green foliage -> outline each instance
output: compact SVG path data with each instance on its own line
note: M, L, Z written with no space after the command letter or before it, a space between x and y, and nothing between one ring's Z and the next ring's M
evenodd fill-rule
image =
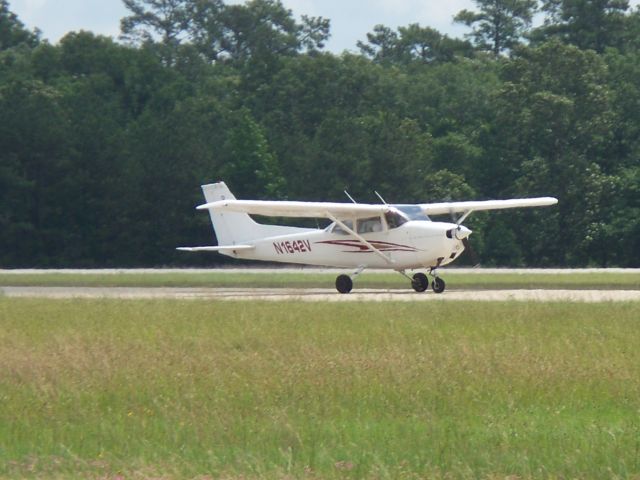
M624 13L629 9L629 0L542 0L542 10L548 14L544 25L532 32L531 38L535 41L544 40L555 37L584 49L592 49L601 53L608 47L615 47L619 48L624 46L627 23Z
M471 45L467 42L451 38L430 27L422 27L418 24L411 24L406 27L399 27L397 32L383 25L375 26L373 32L367 34L367 43L358 40L357 45L362 53L378 63L385 64L408 64L416 61L425 64L451 61L457 56L470 56L472 52Z
M121 28L123 37L133 41L153 42L154 35L159 35L163 44L167 46L176 45L180 42L180 38L188 28L191 21L189 13L189 0L122 0L125 6L132 14L121 20Z
M303 16L299 24L295 19L291 11L285 7L280 0L251 0L243 4L226 4L221 0L123 0L131 15L121 20L122 37L135 43L153 43L155 37L160 37L163 57L171 63L177 60L178 46L186 41L191 42L197 51L210 62L227 60L240 65L252 59L262 62L273 61L274 57L296 54L301 51L313 52L322 48L329 35L329 21L320 17Z
M525 31L531 24L533 16L537 6L537 0L473 0L480 12L474 12L464 9L455 16L454 21L474 28L469 37L473 38L478 48L491 52L496 56L505 51L513 49L519 42Z
M231 122L227 127L229 134L223 147L226 155L219 175L226 180L237 196L248 198L279 198L283 196L285 191L285 183L277 160L270 150L262 128L255 121L248 110L244 109L232 114Z
M8 0L0 0L0 52L19 45L26 45L32 47L36 46L39 41L39 31L32 32L28 31L14 13L9 10L9 5Z
M42 41L11 13L6 0L0 2L0 266L131 266L217 263L225 260L217 256L190 256L174 251L175 245L212 243L209 220L192 209L202 201L198 184L225 179L239 197L342 201L345 187L360 201L378 202L374 189L391 202L422 202L440 199L502 198L552 194L561 200L557 208L473 215L467 220L483 264L638 266L638 176L640 156L640 12L628 12L625 2L544 1L545 24L527 35L532 44L520 45L534 7L530 1L477 2L479 13L461 15L473 25L476 48L509 55L485 55L465 42L417 24L391 29L380 24L359 45L362 55L322 53L330 22L323 18L296 17L278 0L259 0L230 4L220 0L126 0L130 15L121 22L126 45L88 32L69 33L56 46Z
M425 185L424 194L429 202L452 201L463 201L469 198L473 198L477 195L473 188L469 186L461 175L456 174L444 169L425 175L423 181Z

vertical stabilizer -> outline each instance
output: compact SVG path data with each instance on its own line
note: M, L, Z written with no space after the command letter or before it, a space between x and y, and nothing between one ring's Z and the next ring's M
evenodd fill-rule
M242 213L222 213L209 209L209 213L218 242L220 246L241 244L260 236L260 225L255 222L248 214ZM207 203L209 203L221 200L236 199L223 181L218 183L203 185L202 189Z

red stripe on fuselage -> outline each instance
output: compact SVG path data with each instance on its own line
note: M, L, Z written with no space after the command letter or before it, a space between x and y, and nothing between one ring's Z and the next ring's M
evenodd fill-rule
M320 244L334 245L351 248L357 250L343 250L343 252L350 253L365 253L374 251L369 246L357 240L333 240L329 241L314 242ZM373 240L373 241L368 242L380 251L387 252L414 252L418 251L415 247L387 242Z

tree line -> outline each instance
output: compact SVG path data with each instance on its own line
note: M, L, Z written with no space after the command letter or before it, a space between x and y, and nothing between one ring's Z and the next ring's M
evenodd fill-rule
M331 31L329 19L294 15L278 0L250 0L243 4L227 4L222 0L123 0L129 15L121 20L121 37L116 40L86 31L69 33L54 45L41 38L39 30L29 31L11 10L7 0L0 0L0 267L73 267L211 265L225 261L218 255L189 255L173 250L176 246L214 243L208 217L192 208L202 202L199 184L224 179L239 198L343 201L345 188L360 202L376 202L375 189L390 203L422 202L550 195L560 198L556 208L473 214L465 223L475 231L471 239L483 265L525 266L640 266L640 11L622 0L475 0L476 11L460 11L454 19L470 29L464 39L452 38L430 27L413 24L394 29L380 24L355 46L358 52L330 53L324 50Z

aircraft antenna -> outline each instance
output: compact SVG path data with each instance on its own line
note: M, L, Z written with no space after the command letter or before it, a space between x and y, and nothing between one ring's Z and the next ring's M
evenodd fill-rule
M376 191L374 191L374 192L379 199L381 200L384 205L388 205L387 203L380 194Z
M355 204L357 204L356 200L350 195L346 189L345 188L344 192L347 197Z

